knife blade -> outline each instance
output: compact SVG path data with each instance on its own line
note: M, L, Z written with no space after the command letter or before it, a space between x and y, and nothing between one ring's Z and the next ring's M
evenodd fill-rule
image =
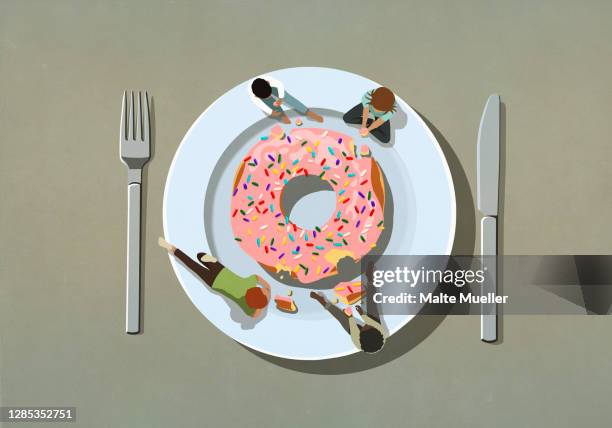
M500 95L494 94L489 97L484 108L479 128L477 146L477 197L478 209L484 216L481 221L481 256L497 256L497 220L499 205L499 192L500 178L499 174L500 156ZM497 333L498 315L496 305L489 305L482 303L481 308L481 340L487 342L497 342ZM488 267L488 280L484 282L481 291L483 297L492 293L497 294L497 258L483 257L483 266Z
M500 137L500 98L497 94L489 96L482 115L478 133L477 152L477 190L478 208L484 216L498 216L499 181Z

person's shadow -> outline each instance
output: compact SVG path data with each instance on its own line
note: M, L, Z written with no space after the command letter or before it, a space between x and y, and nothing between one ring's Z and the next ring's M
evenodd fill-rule
M247 315L237 304L224 297L226 301L230 308L230 318L235 322L239 324L243 330L250 330L254 328L258 323L266 317L268 310L267 306L257 318Z
M406 126L408 122L408 118L406 112L398 106L396 112L393 116L391 120L390 127L391 137L388 146L394 147L396 136L396 130L402 129ZM374 141L379 142L375 138L371 137Z
M300 372L318 374L341 374L359 372L383 365L407 353L426 339L440 324L454 307L447 305L445 314L441 314L439 309L436 314L431 313L431 308L425 307L405 326L388 339L384 347L380 352L373 354L359 352L348 356L325 360L315 361L290 360L272 356L244 347L249 351L267 361L279 366ZM451 254L457 254L468 256L473 254L475 238L475 215L473 198L466 174L456 154L442 133L423 115L417 112L431 130L443 151L450 170L455 188L457 208L455 238ZM392 128L392 144L394 141L396 128ZM396 125L401 128L407 124L400 121ZM399 110L394 117L400 114Z

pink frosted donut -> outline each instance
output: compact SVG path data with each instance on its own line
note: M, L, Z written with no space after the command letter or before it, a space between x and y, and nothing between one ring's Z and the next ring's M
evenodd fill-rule
M385 191L382 173L376 161L371 157L357 159L355 147L350 136L330 130L311 128L294 129L287 136L280 126L274 126L269 135L254 145L237 169L231 203L231 223L235 239L242 249L266 269L272 272L286 271L302 283L310 283L337 273L337 262L344 257L350 257L357 261L375 247L383 228ZM336 205L334 213L327 223L310 230L304 229L291 222L281 206L281 195L286 184L295 176L317 176L328 182L336 193Z

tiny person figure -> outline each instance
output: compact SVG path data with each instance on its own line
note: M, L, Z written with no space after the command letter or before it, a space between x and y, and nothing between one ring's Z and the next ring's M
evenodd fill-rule
M301 102L286 91L283 84L279 81L269 76L260 76L252 81L249 87L249 94L253 103L263 111L267 115L281 119L286 125L292 122L281 107L283 103L294 109L300 113L317 122L323 122L323 118L308 108Z
M354 344L357 348L367 353L375 353L381 350L388 336L388 332L381 323L378 315L376 306L373 307L375 313L365 314L360 305L354 307L364 321L364 325L359 325L352 314L352 309L350 306L342 310L337 306L328 301L323 294L312 291L309 296L316 300L333 316L338 320L347 333L349 333Z
M176 257L213 289L233 301L248 315L254 318L260 316L264 309L268 304L270 300L271 292L270 286L264 279L257 275L252 275L245 278L239 276L223 265L214 257L205 253L201 252L197 254L197 259L200 263L192 259L182 251L160 237L158 242L160 246Z
M381 87L367 92L362 96L361 102L347 112L343 117L346 124L360 124L361 126L359 133L363 138L370 134L383 143L389 143L391 136L390 125L389 121L396 111L395 97L392 91L385 87Z

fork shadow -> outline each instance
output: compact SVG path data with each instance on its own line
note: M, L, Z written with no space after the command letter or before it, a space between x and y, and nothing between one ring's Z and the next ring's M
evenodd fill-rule
M431 313L430 308L425 307L405 326L389 338L383 349L375 354L368 354L361 352L343 357L325 360L306 361L285 359L268 355L241 345L250 352L275 365L299 372L324 375L353 373L363 371L383 365L404 355L428 338L446 317L450 313L461 313L461 309L448 304L445 311L436 310L436 314ZM435 136L447 160L455 188L457 207L457 215L455 237L451 254L455 254L467 256L473 255L475 239L475 217L474 202L467 177L459 159L444 136L424 115L417 111Z
M150 127L150 158L143 168L142 175L141 200L141 258L140 271L141 277L139 301L140 299L140 328L138 334L143 334L145 327L145 303L146 283L147 285L146 276L147 246L148 239L147 234L148 227L147 218L149 194L148 177L149 164L155 159L156 137L155 101L153 96L149 95L149 105L150 113L149 117ZM145 233L142 233L143 228Z

